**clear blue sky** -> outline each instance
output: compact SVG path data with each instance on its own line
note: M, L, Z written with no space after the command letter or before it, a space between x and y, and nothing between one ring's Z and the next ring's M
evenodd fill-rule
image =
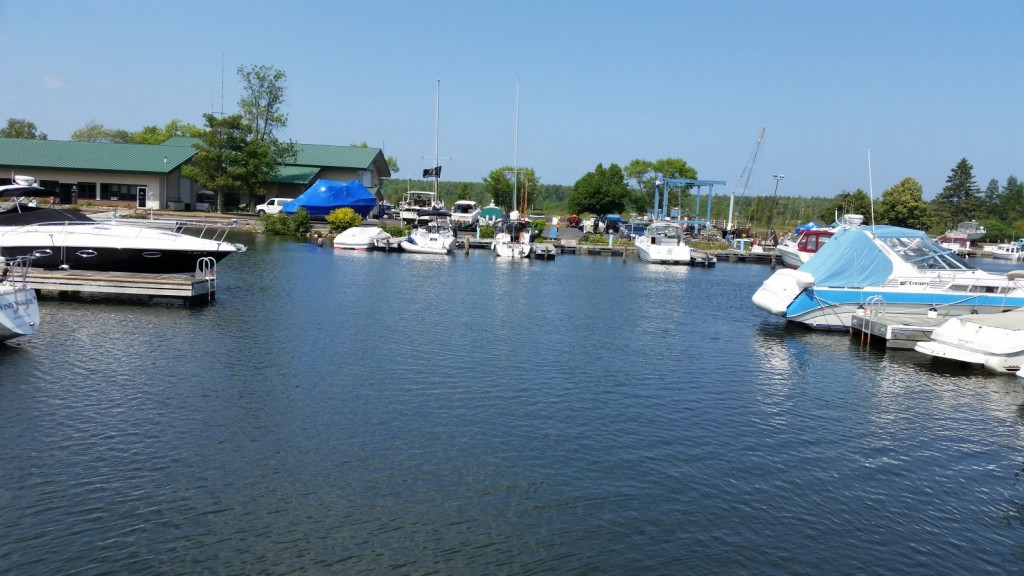
M288 128L281 136L301 143L347 145L365 141L399 160L398 178L416 177L434 161L435 81L440 78L440 153L444 180L480 181L490 170L513 163L534 168L543 183L570 185L599 163L625 165L633 159L684 158L705 179L726 180L725 194L734 190L762 126L768 127L757 170L747 194L771 194L776 173L785 174L779 194L828 196L869 186L867 157L870 148L875 196L907 176L919 180L928 199L934 197L959 159L968 158L981 189L992 179L1024 178L1024 0L827 2L804 0L742 1L631 0L413 1L272 1L0 0L0 72L6 84L0 94L0 123L11 117L31 120L52 139L65 139L92 120L110 128L134 130L179 119L202 126L202 113L222 110L233 113L240 95L236 67L267 64L286 72ZM516 149L516 77L520 81L518 153Z

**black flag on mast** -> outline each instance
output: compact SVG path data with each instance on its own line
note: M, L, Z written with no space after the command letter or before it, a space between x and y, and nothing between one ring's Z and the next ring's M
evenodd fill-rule
M430 169L423 169L423 178L427 178L434 177L438 178L441 176L441 172L442 166L437 166Z

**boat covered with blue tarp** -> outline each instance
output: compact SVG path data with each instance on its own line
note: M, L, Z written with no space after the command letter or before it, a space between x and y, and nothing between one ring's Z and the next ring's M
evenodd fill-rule
M301 208L305 209L311 217L323 217L340 208L350 208L362 217L367 218L378 202L378 198L359 181L337 181L322 179L318 179L306 191L283 207L282 212L289 214L293 214Z

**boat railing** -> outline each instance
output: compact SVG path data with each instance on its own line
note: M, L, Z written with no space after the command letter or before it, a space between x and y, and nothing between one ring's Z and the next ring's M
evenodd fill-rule
M31 265L32 258L28 256L20 256L22 257L8 258L0 257L0 284L7 284L22 287L26 285L28 272Z
M123 229L136 229L140 235L146 229L160 229L218 242L225 242L227 234L236 226L235 221L230 225L205 221L196 221L161 219L101 219L99 220L69 221L39 222L13 227L7 232L17 232L38 227L47 227L47 229L60 229L63 233L72 228L86 229L98 226L117 226Z

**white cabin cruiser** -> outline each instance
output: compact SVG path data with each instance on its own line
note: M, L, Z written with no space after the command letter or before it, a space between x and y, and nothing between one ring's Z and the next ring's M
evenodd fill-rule
M480 217L481 209L475 201L469 200L459 200L454 203L451 211L452 215L452 222L455 227L459 229L471 229L476 227Z
M635 243L639 259L646 262L661 264L690 264L692 258L691 249L685 242L685 232L682 224L677 222L665 220L659 220L650 224L643 235L636 238Z
M0 265L0 342L22 336L33 334L38 327L40 316L35 290L30 287L27 282L27 272L29 265L29 259L25 258L5 259Z
M45 191L36 185L34 178L16 177L17 184L0 186L0 197L12 197L11 201L0 207L0 258L31 257L33 267L130 272L161 273L195 272L198 259L211 257L218 261L245 248L225 240L228 228L224 226L173 221L114 219L107 221L95 220L76 210L40 207L29 196ZM181 233L190 225L200 230L199 236Z
M404 224L417 224L421 219L421 213L429 211L444 210L444 202L440 200L437 192L427 191L407 191L399 205L399 215Z
M926 314L932 309L940 316L956 316L973 312L996 313L1024 306L1024 279L980 270L930 239L921 231L897 227L880 226L842 226L817 254L798 270L785 268L777 271L765 281L752 297L754 304L770 313L819 329L849 329L852 315L869 301L884 303L887 313Z
M412 229L407 238L401 241L400 246L405 252L415 253L445 255L453 253L456 243L456 237L450 222L450 212L442 210L420 212L420 224Z

